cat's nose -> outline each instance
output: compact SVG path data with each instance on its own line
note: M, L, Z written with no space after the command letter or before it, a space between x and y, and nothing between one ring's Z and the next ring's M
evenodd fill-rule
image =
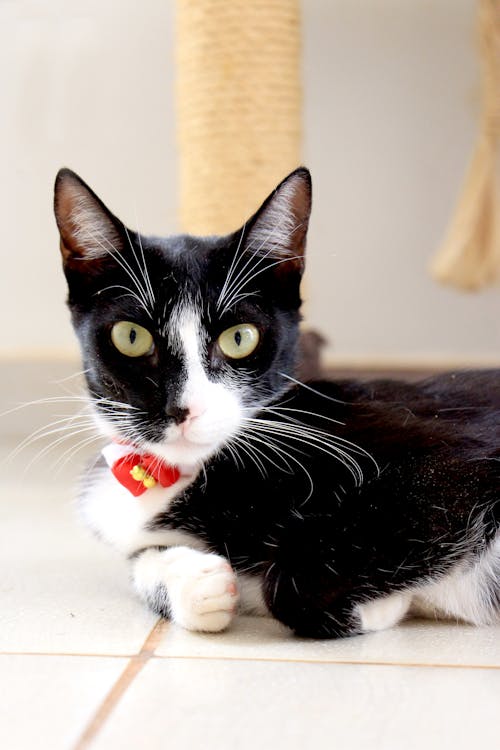
M175 424L179 425L186 421L189 415L189 410L190 409L176 406L171 406L166 408L166 415L173 420Z

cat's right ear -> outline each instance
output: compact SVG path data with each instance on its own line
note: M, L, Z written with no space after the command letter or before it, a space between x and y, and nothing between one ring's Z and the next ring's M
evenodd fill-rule
M90 266L98 268L103 259L123 249L123 227L119 221L76 173L64 167L57 174L54 193L54 211L60 235L60 247L64 266L82 271Z

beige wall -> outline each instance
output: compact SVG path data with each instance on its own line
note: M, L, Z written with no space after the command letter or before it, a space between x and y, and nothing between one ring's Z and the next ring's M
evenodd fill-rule
M457 194L476 133L476 117L480 86L473 40L475 0L306 0L305 27L306 158L315 176L315 206L310 239L309 321L323 328L333 340L337 359L466 362L500 361L500 289L469 296L437 286L426 273L428 262L441 240Z
M159 0L46 0L42 3L26 0L0 3L0 50L5 59L1 64L0 161L3 170L0 186L3 238L1 249L4 272L0 276L2 308L8 312L9 324L0 342L0 353L76 353L76 347L64 305L65 289L60 268L57 233L52 215L52 187L57 169L64 164L74 169L100 193L111 208L132 226L137 225L152 233L174 232L176 217L175 177L176 167L172 97L173 86L172 3Z
M443 234L474 138L478 88L472 30L474 0L304 0L305 160L313 171L316 198L311 232L307 311L309 321L324 331L334 344L330 352L339 360L500 361L500 292L496 290L469 297L437 287L426 275L426 265ZM173 232L176 225L176 165L173 104L172 0L104 0L27 2L0 2L1 97L0 126L2 252L1 297L4 321L0 355L60 353L69 356L76 351L63 302L65 292L57 252L57 237L51 214L52 181L59 165L65 164L77 170L124 220L149 232Z

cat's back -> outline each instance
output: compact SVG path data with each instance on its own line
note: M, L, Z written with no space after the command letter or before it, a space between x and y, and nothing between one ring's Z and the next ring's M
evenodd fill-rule
M466 421L468 411L472 418L476 415L500 417L500 369L447 372L415 382L388 378L372 380L325 380L308 383L311 395L316 390L316 396L325 399L331 399L346 407L368 405L385 407L386 414L400 407L411 409L413 413L422 417L434 417L456 419L460 411Z
M392 379L364 380L325 380L309 382L295 392L294 405L302 410L336 419L341 425L330 424L338 433L356 441L367 442L372 446L385 444L393 450L416 445L422 450L431 445L465 446L474 451L475 446L493 456L500 456L500 369L443 373L417 382Z

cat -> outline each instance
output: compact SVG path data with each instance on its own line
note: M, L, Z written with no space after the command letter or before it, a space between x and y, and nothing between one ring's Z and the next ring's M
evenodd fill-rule
M285 178L244 226L228 236L196 237L184 234L165 238L148 237L126 228L74 172L62 168L55 182L55 210L73 325L80 343L90 399L97 427L111 442L83 479L79 508L91 530L130 558L135 591L153 611L190 630L214 632L227 628L237 611L275 617L299 636L321 638L350 636L391 627L412 614L453 618L480 625L500 620L500 370L443 374L416 384L384 380L361 383L353 380L301 382L295 378L301 302L300 289L311 203L310 173L302 166Z

